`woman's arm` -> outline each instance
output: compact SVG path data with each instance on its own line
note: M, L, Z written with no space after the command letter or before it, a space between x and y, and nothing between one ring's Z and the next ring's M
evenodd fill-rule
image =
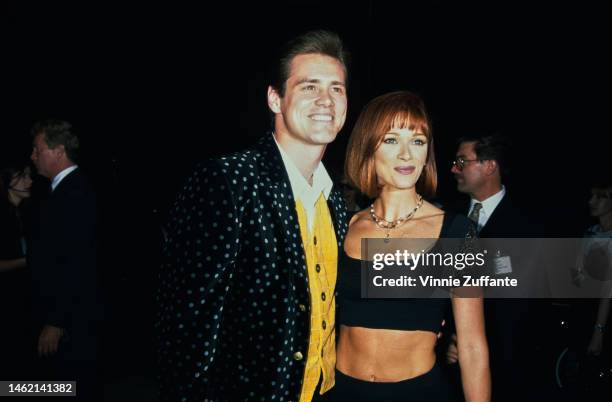
M587 348L587 353L598 357L602 353L604 333L608 320L612 295L612 280L610 280L612 269L612 244L607 244L603 247L599 247L596 251L600 256L598 263L604 266L604 272L602 281L601 294L598 306L597 314L589 344Z
M485 333L483 303L482 298L453 297L452 304L457 334L457 343L463 390L466 402L489 402L491 398L491 384L488 348Z
M609 315L612 295L612 281L608 280L602 285L602 296L599 301L596 319L590 341L586 352L595 356L599 356L601 354L603 347L603 337Z
M0 260L0 272L4 272L17 269L25 268L26 266L26 261L25 257L21 257L21 258L6 260Z

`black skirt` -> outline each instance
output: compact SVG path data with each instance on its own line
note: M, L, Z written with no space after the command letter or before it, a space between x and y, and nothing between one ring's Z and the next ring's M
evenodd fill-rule
M439 366L435 365L431 370L419 376L410 379L397 382L373 382L357 379L346 375L336 370L335 375L335 386L331 391L330 400L334 402L437 402L453 402L457 400L447 378Z

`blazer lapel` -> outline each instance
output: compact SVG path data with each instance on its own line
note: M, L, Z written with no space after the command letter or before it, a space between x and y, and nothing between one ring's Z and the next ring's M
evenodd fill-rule
M347 212L345 203L339 191L333 189L330 194L328 201L328 207L331 213L332 220L335 230L339 248L341 250L348 227L347 216Z
M289 267L288 274L299 279L293 281L299 294L304 297L308 297L308 286L306 286L308 279L306 262L294 197L286 170L279 151L271 133L269 133L261 139L256 147L261 154L260 174L267 175L272 201L271 207L275 216L274 221L279 223L282 228L281 235L287 239L285 253L286 259L284 263ZM294 241L301 246L297 257L289 245Z

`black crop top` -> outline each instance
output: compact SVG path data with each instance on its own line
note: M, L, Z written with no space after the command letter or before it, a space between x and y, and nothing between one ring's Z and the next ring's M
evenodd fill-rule
M445 298L399 299L361 299L361 260L349 257L343 250L339 260L337 286L337 322L342 325L372 328L406 330L419 330L430 331L435 333L439 332L449 300ZM465 238L473 228L472 222L464 216L446 212L443 221L440 238Z

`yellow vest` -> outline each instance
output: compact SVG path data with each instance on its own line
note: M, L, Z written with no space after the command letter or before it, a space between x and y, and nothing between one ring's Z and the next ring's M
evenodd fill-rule
M315 205L313 227L309 231L308 220L302 203L298 200L296 204L300 230L306 258L310 295L310 335L305 370L299 402L310 402L322 374L321 394L326 392L334 386L334 380L336 356L335 345L335 291L337 272L338 248L334 227L325 197L321 194Z

